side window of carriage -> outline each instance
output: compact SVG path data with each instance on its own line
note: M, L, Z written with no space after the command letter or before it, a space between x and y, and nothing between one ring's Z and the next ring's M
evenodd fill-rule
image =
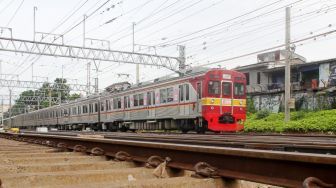
M198 82L196 88L197 86L197 97L198 99L202 99L202 83L200 82Z
M179 85L179 101L181 102L185 101L189 101L190 96L189 95L190 91L189 93L189 85L187 84L182 84L184 85Z

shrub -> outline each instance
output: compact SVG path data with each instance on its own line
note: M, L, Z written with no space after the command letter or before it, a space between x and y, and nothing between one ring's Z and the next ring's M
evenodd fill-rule
M296 111L298 112L294 113L291 119L294 120L299 120L305 117L306 112L304 111Z
M263 119L269 116L270 112L267 110L260 110L262 111L258 111L256 114L256 119Z

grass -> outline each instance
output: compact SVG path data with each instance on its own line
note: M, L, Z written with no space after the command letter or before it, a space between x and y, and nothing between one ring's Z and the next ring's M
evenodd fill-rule
M284 113L270 114L268 116L261 118L256 114L249 114L245 123L245 127L244 132L267 132L290 133L306 133L310 132L319 133L325 133L332 134L336 133L336 109L330 110L313 111L307 112L303 111L291 112L291 121L286 123L284 121Z

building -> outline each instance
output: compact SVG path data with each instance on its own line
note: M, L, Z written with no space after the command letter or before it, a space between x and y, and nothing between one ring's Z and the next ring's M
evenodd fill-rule
M257 63L252 64L245 66L236 67L234 70L245 73L247 80L247 93L270 92L275 92L284 90L285 76L285 50L279 50L257 55ZM299 55L294 53L291 58L291 86L292 90L306 90L319 89L326 88L331 86L335 86L336 82L336 58L332 59L323 60L319 61L307 62L305 58Z
M336 58L317 61L307 62L305 58L299 55L294 53L291 58L291 98L295 99L295 107L297 110L304 109L316 110L317 109L327 109L336 108L336 94L335 90L336 80ZM248 97L251 99L256 110L268 110L277 113L284 107L285 71L285 50L278 50L262 54L257 55L257 63L244 66L237 67L234 69L245 74L247 81L247 89Z

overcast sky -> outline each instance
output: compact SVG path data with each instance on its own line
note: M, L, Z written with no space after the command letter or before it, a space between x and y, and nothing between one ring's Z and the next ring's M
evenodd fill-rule
M284 43L285 29L285 5L291 5L292 23L291 34L292 40L296 40L336 29L336 0L244 0L238 1L228 0L86 0L0 0L0 26L13 28L13 38L33 40L33 7L36 6L36 31L49 33L64 34L65 44L83 46L83 24L79 25L69 32L67 31L82 20L84 14L91 15L86 22L86 38L102 39L110 41L111 48L117 50L132 51L132 23L135 22L135 43L154 47L135 46L136 51L146 53L156 53L161 55L178 56L177 45L186 45L187 64L195 66L233 57L279 45ZM84 60L38 56L0 51L1 69L2 74L18 74L20 80L32 80L32 64L34 69L33 74L36 81L53 80L62 75L62 65L64 69L63 74L71 82L86 84L87 65L88 61ZM335 57L336 34L333 34L296 44L295 52L303 56L309 61L331 58ZM125 64L114 62L99 62L99 88L101 89L113 83L127 80L134 83L135 79L135 65ZM145 66L141 66L141 81L149 80L163 75L172 74L168 69ZM246 57L211 65L213 67L221 66L229 69L241 65L256 63L256 54ZM107 48L107 44L87 41L86 45L98 48ZM54 36L50 35L41 41L50 42L54 40ZM0 37L9 37L8 31L2 30ZM8 88L1 88L1 94L8 94ZM95 70L91 70L91 77L97 76ZM24 89L14 88L14 93L18 93ZM125 76L118 76L118 74L130 74L129 79ZM41 35L36 35L36 40L41 40Z

